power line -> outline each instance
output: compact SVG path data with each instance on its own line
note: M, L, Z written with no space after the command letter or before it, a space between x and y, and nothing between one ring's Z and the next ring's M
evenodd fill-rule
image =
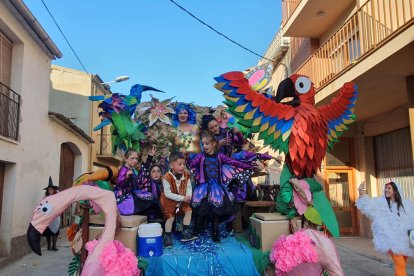
M227 36L214 28L205 22L200 19L196 16L180 5L173 0L168 0L177 6L179 8L199 22L207 27L213 31L231 42L236 45L253 54L259 57L268 61L273 62L273 61L253 51L237 42Z
M42 0L42 2L47 11L53 20L55 24L64 38L67 43L75 56L82 67L87 74L90 75L88 71L83 64L79 57L70 43L65 35L57 22L52 14L44 1Z

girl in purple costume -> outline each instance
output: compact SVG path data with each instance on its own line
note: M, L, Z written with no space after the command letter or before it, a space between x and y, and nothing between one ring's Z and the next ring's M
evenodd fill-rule
M141 172L141 180L139 181L138 188L143 192L148 192L152 194L154 203L153 205L144 211L147 216L147 220L149 223L154 222L159 222L163 221L160 207L159 200L162 189L162 171L159 165L156 164L149 167L146 166L142 168Z
M240 177L233 180L229 186L230 189L234 195L237 202L249 200L257 200L257 197L255 193L255 187L249 174L249 176ZM242 147L240 151L233 153L232 157L237 160L252 165L257 165L260 169L264 168L262 161L273 159L273 157L267 154L262 154L253 152L255 147L251 142L246 142Z
M204 225L204 220L207 218L212 219L212 239L216 242L220 241L219 231L218 226L219 218L232 215L235 211L234 200L233 194L226 187L235 174L247 169L254 169L255 167L249 164L244 163L228 157L222 153L218 153L218 144L211 134L203 134L202 139L203 153L198 154L191 162L190 167L195 173L198 180L194 190L191 205L193 209L193 214L197 216L196 225L196 232L200 233Z
M149 153L146 162L141 165L141 172L139 173L135 168L138 163L138 153L132 149L127 150L124 156L121 168L119 169L117 181L114 191L119 211L121 215L128 215L145 214L144 211L157 203L154 200L154 196L150 191L141 190L139 186L143 179L144 179L142 174L149 170L149 166L152 160L152 158L155 152L155 147Z

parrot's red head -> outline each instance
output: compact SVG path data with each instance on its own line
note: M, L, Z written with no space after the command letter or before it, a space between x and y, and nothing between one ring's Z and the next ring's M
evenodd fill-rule
M306 103L311 104L315 104L314 97L316 93L312 81L306 76L295 74L284 80L279 84L275 98L274 97L275 101L279 103L291 105L295 107Z

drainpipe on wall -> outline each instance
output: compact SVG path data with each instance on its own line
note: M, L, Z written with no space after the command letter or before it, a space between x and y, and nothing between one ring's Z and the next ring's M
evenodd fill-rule
M90 120L90 129L91 133L90 134L92 138L93 136L93 111L94 113L93 107L93 103L94 102L90 101L90 114L89 112ZM90 144L89 155L89 161L88 168L89 166L89 171L92 171L93 169L93 146L94 145ZM94 75L90 75L91 83L91 87L90 92L91 90L91 96L94 96L94 80L93 82Z
M32 36L39 44L44 50L49 53L49 57L53 59L62 57L62 53L60 51L43 28L27 7L21 0L10 0L3 2L11 9L13 13L15 13L16 17L22 24L25 28ZM30 28L25 27L28 25Z

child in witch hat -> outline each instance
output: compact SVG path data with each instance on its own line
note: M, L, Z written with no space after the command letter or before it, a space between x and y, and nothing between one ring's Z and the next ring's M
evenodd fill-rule
M46 229L42 235L46 237L47 241L47 249L50 250L56 251L58 250L56 246L57 239L59 234L60 220L60 216L58 216ZM46 190L45 195L45 197L53 195L59 192L59 187L53 185L53 182L51 177L49 177L49 183L47 187L43 189Z

